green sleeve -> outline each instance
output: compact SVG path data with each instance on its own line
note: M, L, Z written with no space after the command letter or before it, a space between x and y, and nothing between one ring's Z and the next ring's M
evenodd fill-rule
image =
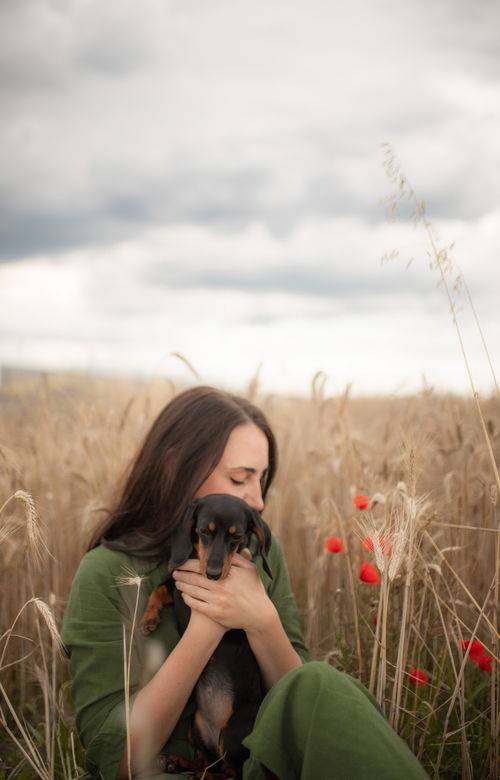
M292 590L286 562L282 546L279 540L273 534L270 550L268 556L268 561L272 575L272 580L263 570L260 556L254 556L255 562L265 586L267 592L277 609L283 626L292 645L304 663L309 660L309 654L303 636L295 598Z
M75 576L63 622L62 636L69 658L70 671L72 679L72 694L76 712L77 729L86 752L87 768L92 772L101 771L104 777L115 777L124 747L124 704L123 625L127 623L126 606L122 599L122 593L115 580L122 573L118 555L107 555L98 548L83 558Z
M136 627L144 610L148 595L166 576L166 566L148 565L125 554L98 547L83 558L75 576L63 622L62 638L68 654L77 729L86 753L86 767L92 775L107 780L115 777L125 746L126 738L124 680L124 626L126 647L130 647L130 633L136 614ZM135 630L130 657L130 706L137 691L157 670L179 638L171 610L165 608L161 624L154 638L143 638ZM182 744L177 752L185 754L186 719L191 714L188 707L170 741L174 743L180 734ZM137 573L144 577L141 586L119 584L126 573Z

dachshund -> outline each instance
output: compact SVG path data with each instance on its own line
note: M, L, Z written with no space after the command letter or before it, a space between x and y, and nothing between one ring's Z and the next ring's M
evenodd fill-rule
M232 629L226 632L202 673L195 688L196 710L190 736L199 758L190 762L179 757L168 757L166 765L170 770L200 769L220 760L223 774L213 774L214 778L232 777L241 778L243 765L250 752L241 743L251 731L264 694L259 668L244 631L239 629ZM267 558L271 541L271 532L259 513L237 497L225 494L212 494L192 501L182 523L173 537L168 567L170 571L180 568L187 559L195 555L200 559L200 572L209 579L223 579L228 576L234 554L248 546L252 533L256 537L265 572L272 578ZM180 633L184 632L189 621L190 611L178 590L173 587L173 598L167 583L163 583L151 595L141 621L141 632L146 635L154 631L159 623L161 610L166 603L173 603L175 616ZM207 779L213 775L203 774Z

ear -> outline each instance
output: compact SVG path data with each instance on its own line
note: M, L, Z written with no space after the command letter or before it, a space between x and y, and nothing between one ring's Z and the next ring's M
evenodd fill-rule
M265 522L258 511L250 508L248 510L250 517L250 531L256 536L258 544L258 553L261 555L263 563L263 568L268 575L272 580L272 574L267 559L267 553L269 552L271 541L271 532L268 525Z
M192 533L197 510L198 503L195 499L189 505L184 517L172 537L171 552L168 567L171 572L179 567L190 557L193 550L193 544Z

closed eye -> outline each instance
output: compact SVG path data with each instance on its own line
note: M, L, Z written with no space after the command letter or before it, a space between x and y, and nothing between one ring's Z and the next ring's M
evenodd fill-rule
M231 483L237 486L241 486L244 485L244 481L238 480L232 477L230 477L230 481L233 482Z

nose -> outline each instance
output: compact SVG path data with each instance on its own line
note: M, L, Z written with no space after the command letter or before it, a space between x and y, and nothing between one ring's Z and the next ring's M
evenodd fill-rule
M252 508L260 512L264 509L264 504L260 482L250 485L244 497L245 502Z

